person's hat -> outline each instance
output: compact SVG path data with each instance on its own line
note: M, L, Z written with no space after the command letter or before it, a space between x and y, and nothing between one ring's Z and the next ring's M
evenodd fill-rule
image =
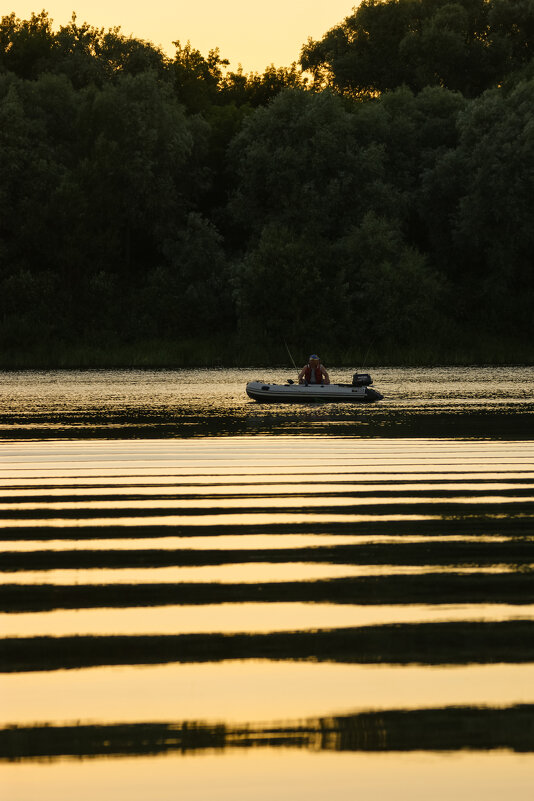
M312 354L311 356L310 354L309 360L319 360L319 356L316 354Z

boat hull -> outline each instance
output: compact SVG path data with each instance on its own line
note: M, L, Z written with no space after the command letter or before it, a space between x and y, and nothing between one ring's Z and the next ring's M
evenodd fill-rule
M380 400L384 397L377 391L367 386L358 387L350 385L331 384L327 385L283 385L269 384L258 381L251 381L246 386L246 393L252 399L261 403L329 403L333 402L350 403L367 403Z

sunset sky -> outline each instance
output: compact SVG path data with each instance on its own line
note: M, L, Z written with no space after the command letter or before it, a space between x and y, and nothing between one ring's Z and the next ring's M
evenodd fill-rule
M171 42L178 39L184 44L188 41L205 55L211 48L219 47L222 56L229 59L234 70L241 63L245 71L263 71L267 65L288 66L299 57L300 49L309 36L316 39L349 14L357 0L295 0L272 0L267 4L251 0L198 0L194 3L189 0L154 0L148 4L122 0L48 0L38 3L15 1L9 9L22 18L28 18L32 11L38 11L44 6L54 21L54 27L67 23L74 9L79 22L87 21L96 27L121 26L123 33L151 41L170 53L175 52Z

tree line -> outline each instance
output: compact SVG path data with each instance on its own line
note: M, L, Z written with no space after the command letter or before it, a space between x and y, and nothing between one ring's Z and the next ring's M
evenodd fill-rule
M42 342L123 342L193 338L255 342L348 343L361 339L409 345L422 340L505 334L522 341L532 337L534 297L534 0L364 0L355 11L320 40L303 45L299 63L286 68L268 67L263 74L233 71L216 48L207 55L177 41L173 57L147 42L73 20L55 31L46 11L23 21L11 13L0 23L0 342L2 349L28 349Z

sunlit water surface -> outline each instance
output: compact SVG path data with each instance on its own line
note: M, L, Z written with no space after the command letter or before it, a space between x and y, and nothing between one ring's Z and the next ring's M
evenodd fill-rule
M384 396L384 401L373 404L317 404L264 406L250 400L244 392L246 381L258 379L280 384L296 376L291 368L264 368L181 370L143 370L27 371L0 372L0 436L93 436L122 438L129 436L158 437L254 434L393 436L476 436L533 438L532 426L534 369L530 367L430 368L385 368L369 366L376 387ZM332 382L351 382L353 370L328 366Z
M370 406L261 407L244 396L244 383L249 379L283 380L289 371L112 371L3 373L0 391L0 518L3 553L0 564L0 751L3 795L13 801L72 799L249 799L296 798L459 799L531 799L534 782L534 511L533 376L531 368L401 370L375 368L372 376L386 400ZM347 371L332 370L333 380L348 380Z

